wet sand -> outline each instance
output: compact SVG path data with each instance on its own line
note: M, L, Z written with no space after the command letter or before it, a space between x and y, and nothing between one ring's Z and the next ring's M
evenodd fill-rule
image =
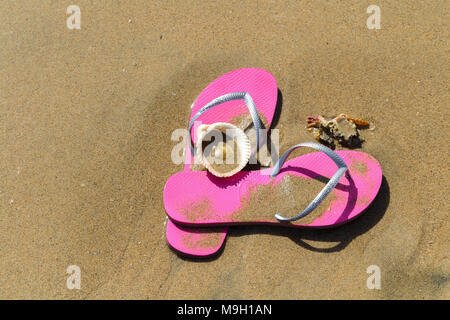
M52 1L5 1L0 4L1 33L0 70L0 266L0 298L86 298L91 299L114 298L158 299L175 298L232 298L241 299L414 298L421 299L450 298L449 223L449 153L449 118L448 1L377 1L381 9L381 30L368 30L366 9L373 1L317 2L302 1L230 2L186 1L79 2L82 18L80 31L66 28L66 4ZM362 133L366 141L360 150L370 153L382 164L384 177L379 196L363 216L337 229L314 231L264 227L232 228L223 251L216 258L201 260L181 258L167 247L165 237L165 213L161 196L166 179L183 168L170 162L172 130L186 127L192 102L206 85L223 73L243 66L268 69L276 78L282 95L282 108L276 127L280 132L280 147L282 152L295 143L313 140L305 128L306 115L343 113L371 121L377 128ZM381 268L381 290L369 290L366 285L367 267L374 264ZM81 290L68 290L66 269L70 264L81 267Z

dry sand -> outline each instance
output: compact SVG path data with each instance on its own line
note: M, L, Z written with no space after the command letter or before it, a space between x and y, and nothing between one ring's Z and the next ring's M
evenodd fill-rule
M449 1L267 1L232 1L225 6L222 1L78 1L82 15L81 30L69 30L66 25L68 1L2 1L0 5L0 72L0 298L277 298L299 299L334 298L450 298L449 223L449 117ZM383 166L384 178L380 194L365 215L338 229L309 231L264 227L233 228L221 255L207 261L180 258L167 247L164 233L165 213L161 196L166 179L183 167L170 162L172 130L186 127L192 101L208 83L227 71L242 67L259 67L269 70L276 78L282 94L282 109L278 123L282 152L295 143L313 140L305 128L306 115L344 113L373 122L377 129L366 132L362 150L375 156ZM77 264L81 269L81 290L66 289L66 267ZM381 7L381 30L368 30L366 8L373 3ZM372 264L381 268L381 290L366 289L367 269Z

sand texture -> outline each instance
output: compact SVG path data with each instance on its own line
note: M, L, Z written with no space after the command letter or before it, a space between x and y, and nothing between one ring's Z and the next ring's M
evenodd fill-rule
M228 1L80 1L81 30L69 30L66 25L68 1L41 1L1 1L0 6L0 148L0 298L62 299L96 299L111 298L164 299L168 298L303 299L351 298L356 299L450 299L449 220L449 49L449 1ZM326 230L304 230L255 226L232 228L223 250L216 257L205 260L181 258L167 247L165 236L166 219L162 196L166 180L184 167L171 163L171 151L177 142L170 139L173 130L187 127L191 104L205 86L223 73L242 67L258 67L270 71L277 80L281 95L281 110L275 120L282 153L293 144L314 140L306 128L305 116L343 114L368 120L376 129L360 131L365 141L359 150L372 154L382 165L384 177L379 196L363 216L339 228ZM366 8L373 3L381 7L381 30L368 30ZM381 271L381 290L369 290L366 285L368 266L377 264ZM72 264L81 267L81 289L68 290L66 268Z

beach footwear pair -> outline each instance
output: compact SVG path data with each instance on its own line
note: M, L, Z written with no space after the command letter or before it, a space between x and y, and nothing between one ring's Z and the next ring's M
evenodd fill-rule
M227 225L262 224L307 228L324 228L338 226L355 218L367 208L377 195L382 179L381 167L375 158L364 152L343 150L335 152L320 144L309 142L297 144L288 149L280 158L273 162L273 167L250 171L240 170L243 164L235 163L240 168L236 173L232 167L230 176L218 174L212 170L192 171L192 163L202 150L202 138L208 128L217 128L217 123L231 123L231 133L236 132L238 137L242 128L235 127L236 120L250 116L255 137L250 153L252 157L256 157L260 148L268 141L257 132L262 128L270 129L276 108L278 92L276 81L270 73L260 69L246 68L230 72L213 81L200 95L193 104L189 127L189 137L186 148L186 164L183 171L171 176L166 183L164 190L164 206L169 217L166 232L168 242L171 247L184 254L196 256L209 256L220 250L228 233ZM291 153L301 147L309 147L317 151L287 160ZM218 143L208 150L217 155ZM195 126L195 122L201 122L201 126Z

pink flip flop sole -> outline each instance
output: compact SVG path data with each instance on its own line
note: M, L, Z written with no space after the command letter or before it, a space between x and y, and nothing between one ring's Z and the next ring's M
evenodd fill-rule
M166 231L167 236L170 246L181 253L186 255L202 257L210 256L218 252L225 242L228 228L224 227L218 228L219 229L207 227L203 228L187 227L177 225L169 219L167 224Z
M287 174L298 179L324 179L332 177L336 170L336 166L330 158L321 152L314 152L287 161L283 166L279 174L274 178L270 178L271 168L258 171L241 172L229 178L218 178L205 171L197 172L182 172L174 175L167 181L164 191L164 203L166 211L170 218L178 224L189 225L217 225L256 224L272 224L286 226L323 228L340 225L353 219L365 210L375 198L381 185L382 177L382 171L378 161L367 153L356 151L336 151L348 166L348 170L327 198L330 199L329 205L321 208L318 217L313 221L306 224L302 223L302 219L289 223L281 223L273 217L276 212L268 214L261 210L261 215L245 221L241 220L240 212L245 209L249 198L263 186L272 185L277 186ZM296 208L300 211L305 208ZM265 203L261 202L261 208Z
M244 68L232 71L218 78L208 85L197 98L192 108L191 119L205 104L218 97L231 92L248 92L252 97L259 113L263 115L270 127L275 112L278 94L278 90L275 78L269 72L265 70L253 68ZM181 226L175 224L169 219L167 223L166 233L167 241L172 248L187 255L204 256L212 255L218 252L223 244L227 233L227 226L218 231L210 228L200 228ZM217 107L210 109L197 119L204 124L211 124L217 122L227 122L237 116L248 113L248 110L243 101L228 101ZM190 172L190 164L194 161L187 145L185 172ZM196 140L195 125L191 133L194 140Z

